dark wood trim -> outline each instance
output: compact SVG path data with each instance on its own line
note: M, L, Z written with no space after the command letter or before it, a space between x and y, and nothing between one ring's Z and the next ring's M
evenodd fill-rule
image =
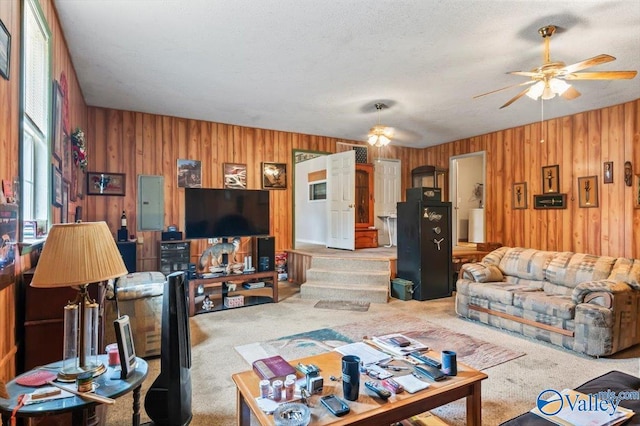
M574 337L574 332L549 325L540 323L513 315L489 309L475 305L469 304L468 306L469 308L477 311L486 313L521 323L527 325L533 326L570 337Z

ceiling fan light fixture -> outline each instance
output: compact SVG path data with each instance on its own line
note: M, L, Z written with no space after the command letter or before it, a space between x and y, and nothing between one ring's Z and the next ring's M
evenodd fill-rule
M392 129L384 125L380 124L380 111L388 106L384 104L380 103L376 103L375 106L378 112L378 124L372 127L369 132L367 142L372 146L379 147L383 147L389 144L393 135Z
M556 78L552 78L549 82L549 86L553 93L557 94L558 95L562 95L565 91L571 87L571 85L567 83L563 80Z
M526 93L527 96L534 100L537 100L542 94L545 88L545 86L544 82L540 81L539 81L529 88L529 89Z

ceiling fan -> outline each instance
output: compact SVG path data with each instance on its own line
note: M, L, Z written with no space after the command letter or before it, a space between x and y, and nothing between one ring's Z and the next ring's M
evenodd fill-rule
M512 85L473 97L474 99L515 87L529 86L505 103L500 109L508 106L525 95L535 100L541 98L547 100L559 95L568 100L576 99L581 94L576 89L566 82L566 80L603 80L632 79L637 75L637 71L610 71L588 72L577 72L588 68L613 61L617 58L606 54L602 54L568 66L563 62L552 62L550 58L550 38L556 32L556 27L552 25L542 27L537 31L544 39L543 63L541 66L529 71L515 71L507 73L521 76L530 77L530 80L519 84Z

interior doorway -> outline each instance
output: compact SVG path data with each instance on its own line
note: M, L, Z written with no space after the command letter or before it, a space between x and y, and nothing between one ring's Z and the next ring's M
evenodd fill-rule
M450 199L452 203L452 238L454 246L463 246L468 244L485 242L485 223L484 204L486 189L486 156L484 151L450 157Z

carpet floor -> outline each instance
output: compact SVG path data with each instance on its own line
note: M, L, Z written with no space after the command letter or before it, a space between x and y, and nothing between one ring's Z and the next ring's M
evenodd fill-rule
M595 359L492 327L459 318L454 311L454 297L423 302L393 299L387 304L372 304L367 312L338 311L312 308L318 300L301 300L298 286L286 283L279 283L280 303L269 304L198 315L190 319L192 346L193 426L230 426L236 424L235 388L230 375L249 369L247 362L235 351L234 347L324 328L333 329L356 322L371 321L385 315L403 314L460 333L516 351L523 352L523 356L483 370L489 376L482 384L482 411L483 425L494 426L532 408L541 390L575 387L588 380L614 369L638 376L640 372L640 345L610 357ZM116 404L108 409L106 424L110 426L131 425L132 396L128 394L117 400ZM460 400L431 411L452 425L465 425L465 401ZM149 376L142 386L142 398L159 373L159 360L152 358L149 362L150 367ZM149 421L143 410L142 421Z
M523 351L516 351L461 333L403 314L384 314L376 318L342 325L330 329L326 328L278 338L262 342L257 342L235 347L235 349L249 365L258 359L279 355L288 360L311 356L332 350L340 346L360 340L366 336L377 336L399 332L424 344L434 351L451 350L456 352L459 361L479 370L483 370L525 355Z

